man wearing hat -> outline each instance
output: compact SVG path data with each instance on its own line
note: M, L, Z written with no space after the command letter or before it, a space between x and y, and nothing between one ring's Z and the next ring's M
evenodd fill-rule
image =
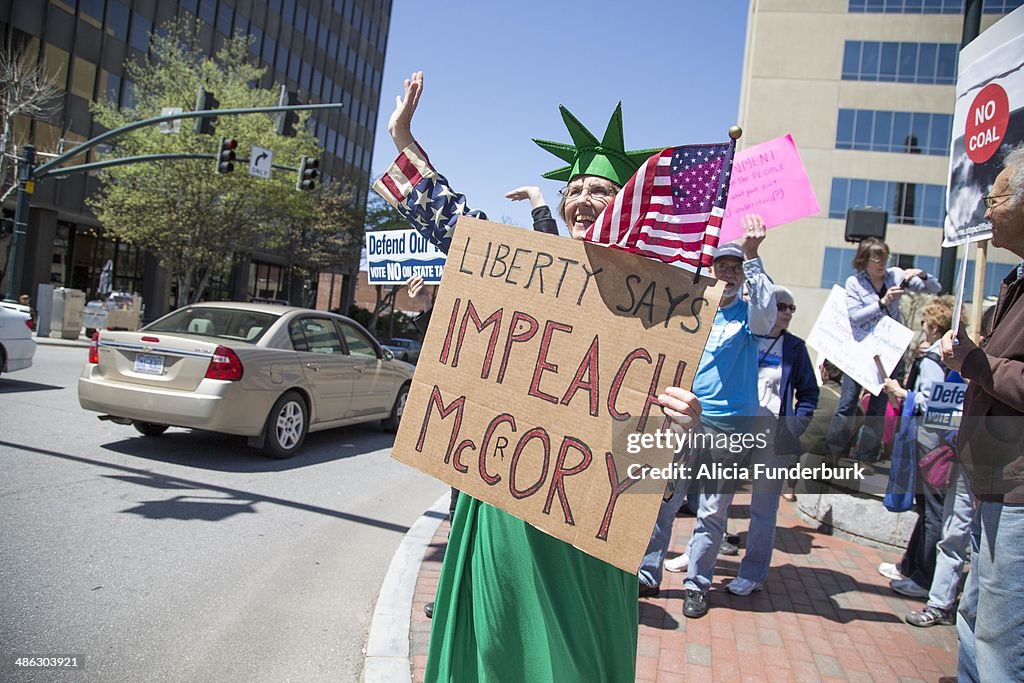
M702 405L702 430L713 435L738 433L759 414L757 357L759 342L755 335L768 335L772 330L777 312L774 284L764 270L757 251L765 236L764 222L758 214L744 216L744 237L740 244L726 243L719 248L713 263L714 276L726 284L723 297L694 379L693 390ZM725 533L729 506L733 493L727 482L702 480L696 526L686 551L689 561L685 582L684 615L691 618L703 616L708 610L706 596L710 587L717 555ZM685 495L686 486L677 486L672 498L663 505L645 557L639 571L642 596L657 596L666 551L671 538L672 524ZM746 454L730 454L704 449L688 457L693 476L701 463L713 458L721 464L723 455L738 460ZM742 298L744 283L748 287L749 299Z

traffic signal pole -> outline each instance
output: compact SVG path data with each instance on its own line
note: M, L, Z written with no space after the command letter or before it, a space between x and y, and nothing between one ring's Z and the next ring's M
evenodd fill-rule
M323 104L283 105L219 110L215 109L162 115L139 121L108 131L82 143L65 153L38 167L34 167L35 151L31 144L23 146L22 155L19 159L14 228L9 254L4 298L16 298L21 281L23 268L22 247L26 237L29 212L29 199L34 190L34 183L43 179L114 166L155 160L154 157L165 159L182 158L213 158L213 155L151 155L110 160L64 168L57 168L60 164L81 154L96 146L125 133L141 128L179 119L300 111L339 109L343 107L343 103L321 103ZM297 170L275 164L274 167L284 170Z

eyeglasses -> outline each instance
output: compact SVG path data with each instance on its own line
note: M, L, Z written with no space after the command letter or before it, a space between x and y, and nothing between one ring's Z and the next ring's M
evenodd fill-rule
M1013 195L1009 194L1000 194L998 195L984 195L982 198L983 203L987 209L992 209L1006 201L1000 202L995 200L1002 198L1007 198Z
M567 186L559 190L559 194L566 200L574 200L581 199L585 189L588 196L594 201L607 203L616 194L617 190L608 186L600 185L585 187L581 185Z
M890 257L872 257L868 259L870 263L879 264L888 264Z
M713 262L713 269L718 272L726 272L741 273L743 272L742 263L729 264L722 260Z
M797 308L795 304L777 303L777 311L782 312L788 310L793 313L795 313Z

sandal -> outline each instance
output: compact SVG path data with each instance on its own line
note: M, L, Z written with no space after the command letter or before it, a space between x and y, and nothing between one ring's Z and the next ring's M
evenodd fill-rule
M924 609L910 613L904 618L908 624L919 627L928 627L936 625L948 625L953 623L952 614L927 605Z

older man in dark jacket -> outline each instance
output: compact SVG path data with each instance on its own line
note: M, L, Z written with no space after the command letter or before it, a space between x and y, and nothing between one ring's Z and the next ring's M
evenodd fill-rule
M962 331L955 343L950 332L942 340L943 362L970 380L958 442L961 463L970 480L978 505L976 515L981 521L980 547L976 549L957 619L960 647L958 668L960 681L1024 681L1024 262L1004 279L994 319L992 332L978 348ZM986 217L992 224L992 243L1024 258L1024 145L1018 145L1006 155L1005 164L985 199Z

